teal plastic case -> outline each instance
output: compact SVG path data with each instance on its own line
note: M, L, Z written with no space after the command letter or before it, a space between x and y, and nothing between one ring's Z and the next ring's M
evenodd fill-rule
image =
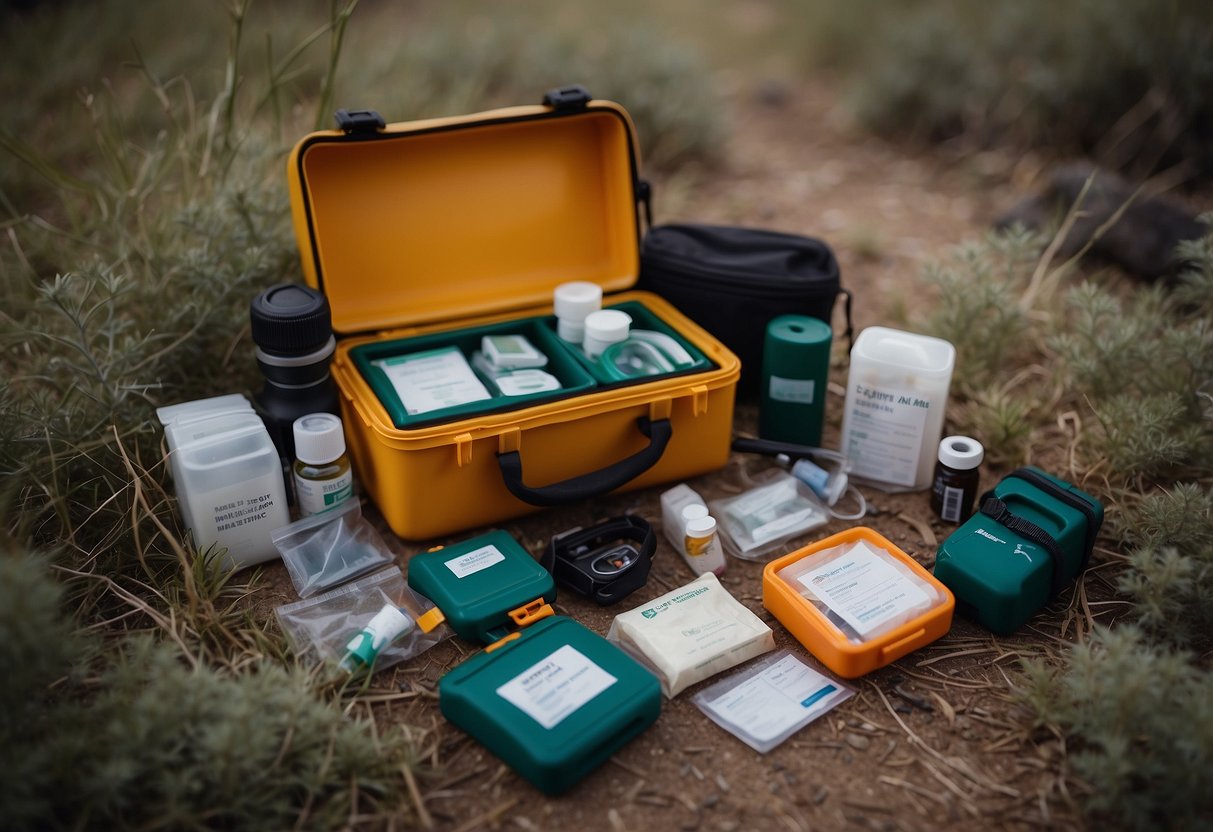
M568 790L659 718L662 693L657 678L612 643L569 618L554 615L489 646L440 678L438 689L442 714L546 794L555 795Z
M990 496L1001 502L995 515L982 511L975 514L939 545L933 574L955 594L957 611L998 634L1009 634L1023 625L1060 590L1076 579L1085 568L1103 518L1103 507L1095 498L1068 483L1032 466L1008 474L982 501L984 506ZM1055 540L1058 559L1028 530L1032 525ZM1019 520L1030 525L1020 527Z
M554 578L513 537L503 530L495 530L486 534L439 549L415 555L408 564L408 583L410 588L433 601L458 636L487 644L498 640L508 633L512 625L525 626L551 613L550 605L557 598Z

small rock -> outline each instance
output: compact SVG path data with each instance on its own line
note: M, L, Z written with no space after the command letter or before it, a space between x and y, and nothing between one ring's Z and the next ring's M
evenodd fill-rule
M819 786L810 799L814 805L821 805L826 800L829 795L829 789L824 786Z
M847 733L844 738L848 745L859 750L866 750L870 745L870 739L863 735L852 733Z

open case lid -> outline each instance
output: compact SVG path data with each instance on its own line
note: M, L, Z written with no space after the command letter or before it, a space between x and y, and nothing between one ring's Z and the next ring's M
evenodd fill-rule
M549 92L544 105L515 107L463 116L385 125L374 112L337 113L344 129L309 134L294 147L288 162L293 220L306 282L328 295L335 332L348 335L549 304L556 285L573 280L592 281L613 292L633 285L639 270L638 158L634 126L625 110L613 102L592 100L579 86Z

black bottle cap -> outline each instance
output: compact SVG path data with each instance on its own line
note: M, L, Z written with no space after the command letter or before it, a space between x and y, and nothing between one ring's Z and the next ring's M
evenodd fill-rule
M253 299L250 305L251 335L255 344L265 352L280 355L304 355L322 348L332 335L331 314L327 299L323 294L302 284L282 283L268 288Z

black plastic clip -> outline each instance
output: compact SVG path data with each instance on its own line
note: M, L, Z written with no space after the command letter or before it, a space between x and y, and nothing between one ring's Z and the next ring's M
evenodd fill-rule
M367 134L377 132L385 127L385 120L377 111L368 109L360 110L354 110L338 109L334 115L338 129L348 134Z
M584 109L593 97L582 85L575 84L550 90L543 97L543 105L552 107L555 111L567 111Z

